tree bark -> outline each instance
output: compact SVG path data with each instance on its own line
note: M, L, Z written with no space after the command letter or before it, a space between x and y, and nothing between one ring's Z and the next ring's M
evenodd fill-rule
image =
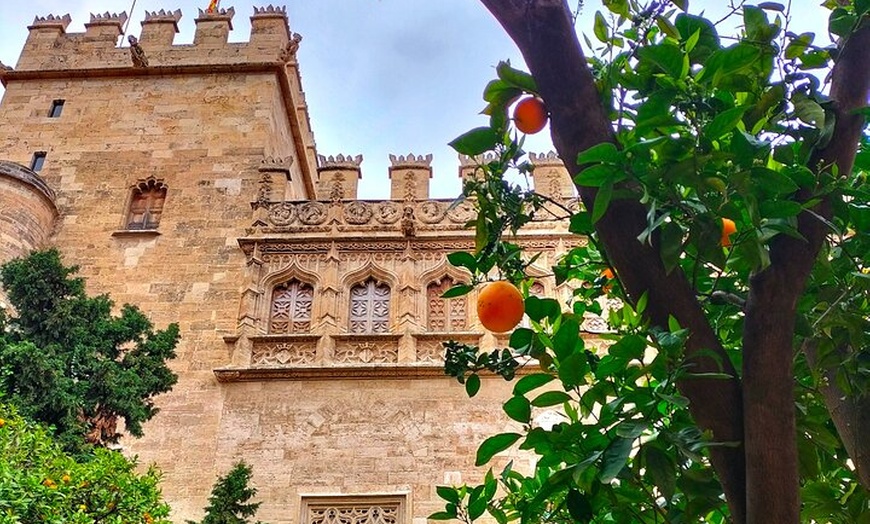
M641 244L636 238L646 226L646 208L637 200L614 200L596 226L599 237L630 298L636 301L644 292L648 294L647 314L655 325L667 327L669 317L673 315L691 334L685 351L693 372L723 372L735 377L727 380L695 379L680 381L680 391L689 399L692 415L701 428L711 430L715 441L741 443L743 439L742 391L739 379L684 275L678 270L666 272L657 247ZM551 115L551 131L554 144L570 173L577 174L581 168L575 161L579 153L599 143L615 141L612 125L602 104L575 32L569 8L564 0L482 0L520 49ZM734 522L739 524L745 521L745 459L742 444L734 447L714 447L710 449L711 460L723 486ZM592 209L596 192L595 188L577 187L587 209Z

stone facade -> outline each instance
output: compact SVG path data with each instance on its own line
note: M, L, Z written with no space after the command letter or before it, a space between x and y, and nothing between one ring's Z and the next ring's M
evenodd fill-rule
M127 14L92 15L84 34L66 33L69 16L36 17L16 68L0 72L6 90L0 110L0 261L37 247L58 246L68 263L79 265L92 293L109 293L117 303L136 303L159 326L178 321L183 335L172 367L181 379L173 390L159 398L160 414L145 426L145 438L123 440L126 451L164 470L163 490L178 522L200 517L214 479L241 458L251 464L262 504L258 518L273 523L419 523L441 507L435 485L480 481L485 471L473 466L475 450L484 436L513 427L499 407L511 385L489 378L474 402L441 369L441 342L451 337L491 348L506 341L482 330L473 313L475 295L444 301L439 293L468 276L446 263L446 253L473 247L472 233L463 226L474 214L472 205L428 198L431 156L391 156L389 200L357 201L362 156L317 156L296 60L301 38L290 31L284 7L254 9L249 42L227 43L234 9L198 14L193 45L173 45L181 11L146 13L139 39L130 47L116 46ZM538 292L565 297L569 290L556 288L547 269L557 256L582 240L568 236L563 224L542 217L517 242L541 256L535 268ZM570 205L571 181L555 156L539 155L541 191ZM461 161L460 176L474 176L472 158ZM46 153L38 174L28 168L37 152Z

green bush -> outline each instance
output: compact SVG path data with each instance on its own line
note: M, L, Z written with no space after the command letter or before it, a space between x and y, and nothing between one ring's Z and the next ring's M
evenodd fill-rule
M169 506L164 502L158 484L161 474L152 467L142 476L136 472L136 462L115 451L96 447L91 454L72 456L65 452L54 439L49 428L23 418L14 406L0 403L0 524L33 524L37 523L68 524L169 524Z

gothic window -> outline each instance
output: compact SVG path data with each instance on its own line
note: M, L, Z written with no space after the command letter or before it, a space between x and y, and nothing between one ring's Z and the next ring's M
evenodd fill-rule
M138 183L133 189L126 221L126 228L130 230L145 230L156 229L159 224L166 195L167 189L161 180L150 178Z
M446 299L441 295L457 283L449 276L445 276L439 281L430 283L427 288L428 310L428 331L445 332L452 332L463 331L467 329L467 297L463 296Z
M379 283L374 278L370 278L364 282L353 286L350 291L350 333L385 333L389 332L390 288L385 284Z
M312 312L313 296L313 288L307 284L294 279L273 288L269 332L273 334L306 333L310 329Z
M405 520L405 496L335 496L331 497L303 497L302 524L403 524Z

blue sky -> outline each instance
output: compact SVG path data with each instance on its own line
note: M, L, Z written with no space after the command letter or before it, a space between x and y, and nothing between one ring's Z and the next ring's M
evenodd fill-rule
M286 3L291 29L304 37L298 56L318 150L322 155L348 154L364 156L360 198L388 198L388 154L434 154L432 196L451 197L459 193L456 154L445 144L464 131L487 122L478 112L483 108L481 93L486 83L495 76L494 66L505 58L522 65L518 51L480 2L468 0L277 0L278 6ZM70 32L81 32L91 13L130 11L133 0L0 0L0 61L13 67L35 15L71 14ZM197 8L205 9L209 0L136 0L128 33L138 34L145 11L182 9L183 16L175 43L191 43ZM824 32L826 12L818 7L819 0L793 0L794 29ZM221 0L221 7L235 6L233 41L247 40L253 5L266 6L270 0ZM601 4L593 0L587 0L577 28L591 34L591 17ZM547 130L527 141L527 150L538 152L552 149ZM719 12L727 2L709 1L692 4Z

